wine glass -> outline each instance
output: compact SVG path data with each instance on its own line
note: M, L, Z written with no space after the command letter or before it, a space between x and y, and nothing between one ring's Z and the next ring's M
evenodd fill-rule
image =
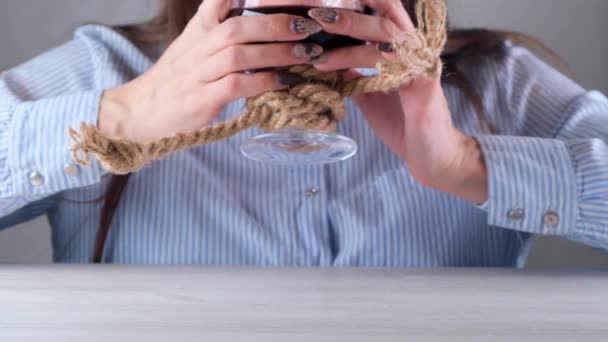
M333 132L299 129L285 129L257 135L241 145L241 153L250 159L270 164L291 165L319 165L337 162L349 159L357 153L357 144L350 138ZM354 11L363 12L365 8L361 0L234 0L231 13L232 16L243 15L261 15L277 13L284 13L306 17L309 9L319 7L345 9ZM363 44L365 43L349 37L330 34L322 31L309 37L303 41L319 44L326 50L352 45Z

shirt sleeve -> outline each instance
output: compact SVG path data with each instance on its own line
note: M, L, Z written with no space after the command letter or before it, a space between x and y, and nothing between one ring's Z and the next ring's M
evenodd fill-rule
M514 48L508 59L498 68L496 83L488 88L496 91L492 115L495 121L502 122L500 135L480 135L476 136L482 147L489 173L489 200L481 208L487 211L489 225L538 234L563 236L596 247L608 250L608 99L599 92L585 90L523 48Z
M101 96L104 89L128 81L126 74L136 74L140 72L121 60L139 60L143 58L129 42L110 29L97 26L88 26L78 30L72 40L0 75L0 217L4 217L44 199L47 207L48 199L65 190L88 186L99 182L105 172L94 159L92 167L80 167L73 163L70 150L73 143L67 133L68 127L77 128L82 121L96 126Z
M1 109L0 121L7 128L0 131L0 174L2 178L0 189L0 216L4 216L32 202L52 195L67 189L86 186L99 182L103 171L98 165L87 168L80 168L71 161L70 148L72 143L66 132L67 127L78 127L79 122L83 121L92 124L96 124L100 94L96 90L34 101L29 101Z

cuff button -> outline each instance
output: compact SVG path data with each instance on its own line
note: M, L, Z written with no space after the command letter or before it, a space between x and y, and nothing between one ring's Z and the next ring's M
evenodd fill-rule
M556 226L560 223L560 219L559 214L553 211L550 211L546 213L543 220L545 225L548 226Z
M29 174L29 181L32 186L34 186L38 187L43 185L45 181L44 177L38 172L34 171Z
M524 217L524 213L523 209L517 208L515 209L511 209L507 214L508 218L511 220L515 221L519 221L523 219Z

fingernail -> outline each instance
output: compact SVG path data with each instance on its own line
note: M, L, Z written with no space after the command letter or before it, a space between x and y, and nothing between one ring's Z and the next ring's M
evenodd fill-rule
M319 32L323 29L318 23L313 20L299 17L292 20L291 25L291 30L298 34L314 34Z
M281 71L276 74L280 83L284 85L291 86L295 85L304 81L304 79L301 75L293 73L285 72L286 71Z
M314 58L311 58L310 61L311 64L320 64L324 63L329 59L329 55L330 53L326 51L326 52L321 53L320 55Z
M339 16L336 10L332 9L320 8L315 8L310 10L309 9L308 15L313 18L319 21L321 21L327 23L334 23L339 20Z
M294 55L298 58L313 58L318 56L322 54L323 50L323 49L320 45L309 43L302 43L300 44L296 44L294 47L293 51Z
M379 51L386 52L394 52L395 50L394 46L392 43L388 43L384 42L386 43L379 43L378 46L377 45Z

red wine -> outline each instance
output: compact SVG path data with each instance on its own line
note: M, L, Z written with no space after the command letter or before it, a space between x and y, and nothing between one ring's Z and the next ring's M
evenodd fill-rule
M315 43L322 46L325 50L329 50L337 48L364 44L365 42L353 38L348 36L336 35L322 31L303 40L301 42L311 43ZM309 17L307 12L314 7L308 6L271 6L249 7L246 5L242 8L236 8L231 11L230 16L235 16L242 15L244 11L248 11L260 14L274 14L283 13L305 17ZM357 8L364 8L361 6L359 7L350 7L349 10L357 10L359 13L364 11Z

